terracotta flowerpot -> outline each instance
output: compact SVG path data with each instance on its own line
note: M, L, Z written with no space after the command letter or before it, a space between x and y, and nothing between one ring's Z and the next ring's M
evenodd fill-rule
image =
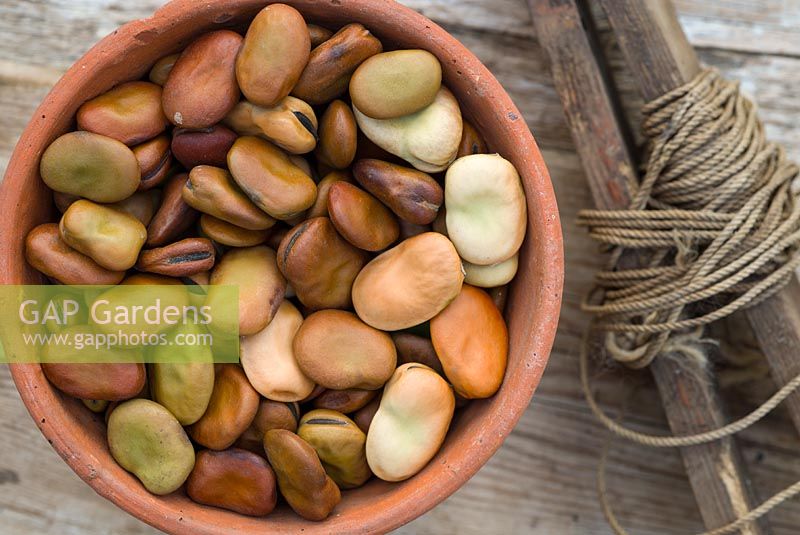
M425 48L439 57L444 69L444 81L457 97L466 115L485 137L491 148L513 162L523 178L528 204L528 235L520 255L520 269L510 293L506 313L510 335L509 367L502 389L491 399L474 402L457 416L442 450L422 472L399 485L375 481L345 494L342 502L324 523L306 522L283 506L266 519L252 518L192 503L181 491L167 497L154 496L112 460L107 447L103 420L86 409L79 401L63 396L47 382L39 365L12 365L12 375L24 403L41 431L74 471L100 494L142 520L166 532L200 534L244 533L337 533L386 532L428 511L464 484L497 450L529 403L547 362L557 325L563 281L562 239L555 197L540 152L518 109L488 70L467 49L430 20L390 0L285 0L314 22L334 28L349 22L361 22L385 42L404 48ZM23 250L24 237L35 225L55 219L51 195L38 173L40 154L56 137L74 128L74 115L80 104L122 82L141 78L158 58L180 50L201 33L225 27L242 30L253 16L269 2L262 0L217 0L213 2L177 0L160 9L152 18L129 23L101 41L73 66L48 95L23 134L12 157L0 193L0 281L4 284L41 283L44 279L24 262Z

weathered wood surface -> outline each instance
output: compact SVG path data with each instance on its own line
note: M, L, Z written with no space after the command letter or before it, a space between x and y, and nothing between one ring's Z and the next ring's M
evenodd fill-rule
M633 195L631 191L639 181L636 162L632 154L628 129L609 75L607 61L599 46L594 21L586 3L569 0L529 0L537 36L550 60L554 84L560 96L564 113L584 169L595 207L608 210L625 209L630 205ZM647 68L637 71L646 75L637 77L640 88L654 87L658 93L683 83L686 70L693 76L699 71L698 59L679 26L669 3L652 1L646 4L626 5L623 16L639 15L639 21L620 20L620 15L612 12L616 38L625 54L632 55L627 41L637 41L634 51L647 53ZM723 440L680 450L689 480L706 528L714 529L734 521L757 504L736 438L728 437ZM699 433L721 427L728 419L713 376L703 363L662 355L650 366L671 431L680 435ZM627 251L616 264L622 269L633 269L645 266L647 261L633 251ZM758 525L752 524L742 531L748 535L763 533ZM647 9L663 9L657 22ZM609 8L601 1L607 13L620 6ZM627 34L620 31L620 25L631 32ZM628 56L628 65L635 64Z
M602 260L593 244L573 223L577 211L592 203L541 49L533 36L533 27L525 0L411 0L406 2L448 28L488 65L518 104L541 146L554 181L564 225L567 268L562 317L552 357L533 403L498 454L463 488L438 508L399 531L403 533L486 535L511 533L558 534L610 534L595 498L595 474L599 452L607 437L585 407L577 379L577 353L586 319L578 306ZM677 4L681 20L702 61L718 67L727 76L743 80L743 88L757 100L770 137L785 144L790 155L800 160L800 93L800 35L797 31L800 0L728 0L722 1L680 0ZM147 15L161 3L156 0L125 1L121 0L4 0L0 5L0 170L4 168L16 139L51 83L96 40L128 20ZM98 497L66 467L31 423L4 367L0 371L0 530L1 534L148 534L154 531ZM615 441L609 463L609 485L616 510L633 534L675 535L697 532L703 527L678 452L647 449ZM768 496L800 478L797 436L783 410L741 434L742 451L760 496ZM621 386L617 375L605 373L595 378L602 407L613 413L625 406L626 422L648 432L668 431L653 383L642 374L627 374ZM735 417L745 414L772 388L760 381L723 391ZM795 534L800 523L800 502L792 502L770 515L772 530L779 535ZM611 49L616 84L623 90L623 103L633 109L640 103L631 74L621 70L620 54L604 39Z

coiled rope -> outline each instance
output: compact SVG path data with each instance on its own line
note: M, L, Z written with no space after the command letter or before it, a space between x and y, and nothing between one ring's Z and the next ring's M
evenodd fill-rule
M799 374L751 414L719 429L688 436L654 436L633 431L612 420L598 407L590 387L588 372L589 341L594 332L601 333L604 353L629 368L645 368L660 354L702 359L702 327L764 300L783 289L800 265L800 204L791 184L800 172L787 158L781 146L767 141L753 103L740 93L738 84L724 80L715 69L702 71L694 80L645 105L644 132L650 141L651 149L644 178L632 194L632 201L628 210L584 210L579 213L578 224L589 228L590 235L612 251L608 268L597 275L597 289L585 300L583 308L596 316L585 339L580 359L581 385L592 412L615 435L650 447L679 447L707 443L733 435L761 419L800 386ZM704 535L721 535L735 532L800 493L800 481L777 494L735 522ZM616 534L627 534L612 512L605 489L605 453L598 470L598 490L604 512ZM616 267L622 257L636 256L641 267L626 269Z

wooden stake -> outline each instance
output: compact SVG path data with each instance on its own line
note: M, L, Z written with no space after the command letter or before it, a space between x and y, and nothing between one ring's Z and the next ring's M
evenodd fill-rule
M680 26L673 5L667 0L655 0L644 2L637 0L600 0L628 64L632 69L643 98L648 102L689 81L699 72L700 66L698 59ZM795 276L790 284L779 293L757 305L746 309L746 313L768 363L774 381L780 388L800 373L800 286ZM795 391L785 402L796 429L800 432L800 391Z
M596 207L603 209L623 209L629 206L631 187L639 181L626 126L600 58L594 52L600 49L594 41L591 19L586 8L580 9L574 0L529 0L539 41L549 55L555 84L561 98L568 124L584 167ZM745 467L733 437L715 443L681 449L683 460L706 527L710 529L729 523L749 511L754 502ZM712 377L705 368L688 369L692 364L688 362L679 366L670 358L657 358L650 367L656 382L671 429L675 434L691 434L715 429L728 421ZM651 61L652 68L673 72L672 58L677 57L677 49L674 54L655 54ZM632 268L639 262L635 255L623 255L620 264ZM682 75L693 76L700 68L693 69L690 63L681 61ZM756 534L765 533L760 527L754 525L744 533Z

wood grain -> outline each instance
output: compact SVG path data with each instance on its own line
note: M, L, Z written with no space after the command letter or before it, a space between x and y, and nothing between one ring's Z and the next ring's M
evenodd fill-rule
M533 27L525 0L413 0L405 2L444 25L483 60L510 92L541 145L558 195L564 229L567 267L562 318L550 363L533 403L503 447L471 481L445 503L398 532L403 534L478 535L514 533L595 535L610 533L595 500L594 480L599 451L607 437L584 405L577 380L577 354L581 335L587 320L578 307L603 259L584 232L573 225L578 210L591 205L591 198L540 47L532 35ZM31 422L3 366L0 375L0 533L12 535L48 534L59 535L151 534L156 532L97 496L68 469ZM0 171L4 168L16 139L50 85L38 74L21 83L9 81L25 66L43 67L55 77L101 37L128 20L150 14L161 2L156 0L5 0L0 3L0 100ZM800 160L800 128L795 124L800 108L800 47L776 52L779 43L768 34L785 20L784 33L795 28L788 15L800 9L800 1L769 1L772 11L757 8L758 0L725 0L728 10L711 6L722 3L688 0L677 3L683 24L692 17L710 47L697 50L701 60L742 81L744 89L757 100L770 137L785 144L792 157ZM609 466L609 482L618 513L635 535L677 535L699 531L703 527L679 455L615 442ZM800 478L797 438L785 412L780 411L742 434L740 442L756 488L766 497ZM624 381L600 371L594 380L603 409L613 413L625 405L626 423L648 433L669 431L653 383L644 374L626 373ZM762 383L722 392L734 416L741 416L761 400ZM630 124L638 127L635 109L640 105L631 75L612 60L614 79L622 94ZM792 502L770 514L772 531L779 535L795 534L800 523L800 503ZM757 49L764 44L763 53L741 53L742 45ZM739 28L735 38L728 38L726 28Z
M615 89L610 85L605 58L598 50L594 23L585 5L569 0L529 0L538 37L548 53L554 80L561 97L563 109L584 168L595 206L600 209L626 209L631 203L631 190L639 181L624 120L621 115ZM680 450L695 497L707 528L715 528L735 520L753 507L756 502L736 440L731 437L721 441ZM727 418L713 378L704 366L682 360L680 356L660 355L650 368L655 380L670 427L676 434L691 434L717 428L725 423ZM625 28L637 28L636 35L622 34L639 43L639 49L647 51L648 74L654 77L668 77L677 71L673 52L683 36L668 12L658 23L672 23L670 28L648 28L646 24L655 22L645 13L638 13L640 20L624 22ZM631 250L620 258L618 265L625 270L641 267L642 260ZM684 39L684 53L694 58L694 53ZM756 525L745 530L751 534L762 533ZM638 14L629 5L625 15ZM628 44L622 41L619 45L625 52Z

